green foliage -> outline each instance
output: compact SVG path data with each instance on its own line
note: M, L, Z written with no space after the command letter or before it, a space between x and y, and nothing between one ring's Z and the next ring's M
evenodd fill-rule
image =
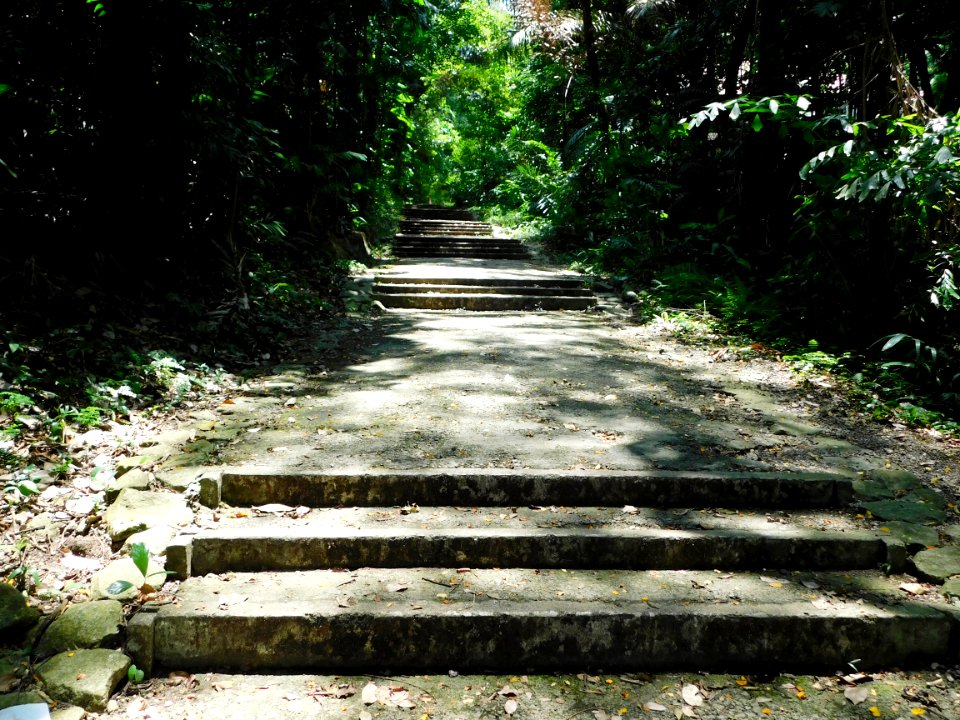
M133 588L137 588L141 593L152 592L149 582L149 578L159 575L173 574L169 571L157 571L149 574L150 552L144 543L133 543L130 549L130 558L142 576L142 583L138 586L126 580L117 580L106 588L107 595L119 595Z

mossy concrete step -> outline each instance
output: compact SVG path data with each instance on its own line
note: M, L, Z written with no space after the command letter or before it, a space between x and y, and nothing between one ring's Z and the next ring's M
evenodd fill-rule
M396 294L374 295L374 298L388 308L443 310L464 310L482 312L529 311L585 310L596 304L596 299L592 297L573 297L551 296L475 294L438 295L422 294Z
M552 516L540 514L541 527L520 518L492 525L491 516L512 517L510 509L492 508L483 513L441 508L423 508L417 515L422 522L404 522L383 508L370 510L371 516L346 525L339 511L314 510L309 517L292 524L254 519L182 538L190 546L181 552L168 552L168 569L181 577L231 571L298 570L346 567L409 567L423 564L449 567L600 568L690 570L702 569L749 570L775 568L818 570L841 569L875 569L883 565L902 571L906 565L905 547L882 534L863 530L827 530L789 521L771 522L764 517L707 517L686 519L673 513L666 519L673 527L655 523L642 525L592 509L578 509L576 516L588 525L551 526ZM657 517L652 510L646 518Z
M625 505L667 508L705 507L790 509L843 507L853 500L852 482L848 477L825 473L650 471L560 471L477 469L465 468L430 472L408 471L364 473L277 473L226 468L220 478L220 499L236 506L251 506L274 502L313 507L364 506L404 506L408 504L468 506L594 506L621 507Z
M525 277L501 277L493 274L477 277L455 276L444 277L440 276L385 274L380 276L379 281L394 284L427 284L440 285L447 284L467 286L482 286L493 285L507 287L549 287L582 288L584 284L584 279L580 277L567 277L556 275L549 275Z
M400 222L400 232L406 234L441 235L447 235L492 236L493 232L492 226L486 223L457 222L432 220L405 220Z
M409 257L423 258L428 260L432 258L467 258L493 260L529 260L531 255L525 250L519 251L509 250L459 249L429 248L416 248L394 247L393 252L394 257L404 258Z
M477 221L477 216L471 211L448 207L429 205L417 205L404 207L403 216L406 219L433 219L463 221Z
M129 622L127 648L138 666L156 675L160 668L191 670L417 671L434 670L525 672L602 667L605 671L690 668L732 671L759 669L836 671L855 661L859 670L956 662L957 626L945 609L905 599L895 580L873 572L766 574L699 571L585 571L416 567L412 568L211 575L182 582L176 603L142 611Z
M558 287L550 287L542 285L524 285L504 286L493 284L487 286L477 285L434 284L428 283L413 286L408 283L388 283L378 282L373 287L375 293L387 294L420 293L456 294L471 293L509 295L536 295L541 296L592 297L592 293L584 288Z
M420 239L431 242L439 240L460 240L472 242L492 242L521 245L521 241L515 238L507 238L470 234L459 235L454 233L441 235L428 234L424 233L409 233L401 232L394 235L394 240L414 239L412 240Z

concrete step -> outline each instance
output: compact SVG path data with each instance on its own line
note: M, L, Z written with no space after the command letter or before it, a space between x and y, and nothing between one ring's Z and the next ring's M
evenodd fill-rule
M461 235L436 235L412 233L397 233L394 237L394 242L405 241L420 241L426 243L446 242L451 243L459 241L464 243L485 244L499 244L507 246L514 246L523 247L522 241L514 238L495 238L491 236Z
M429 205L415 205L405 207L403 213L403 217L407 219L431 219L461 221L477 221L477 217L472 211L443 206Z
M601 667L605 670L685 669L739 671L775 668L779 672L820 670L833 673L854 660L860 670L948 661L955 656L957 626L943 609L912 600L896 587L899 581L875 572L769 574L702 571L487 569L418 567L227 574L190 578L181 584L176 603L146 607L129 621L127 649L139 668L155 674L162 668L189 670L225 669L393 672L435 670L527 672Z
M407 258L421 258L425 260L444 258L451 258L505 260L529 260L530 256L527 252L499 251L473 250L448 250L426 249L412 249L394 248L393 253L394 257Z
M585 279L579 276L568 277L553 275L532 276L519 278L499 277L436 277L424 276L383 274L378 281L391 284L436 285L483 286L495 285L505 287L547 287L570 288L583 288Z
M853 500L852 481L847 477L826 473L647 471L555 471L483 469L454 469L425 472L413 471L371 473L276 473L225 468L220 480L220 499L235 506L253 506L273 502L314 507L359 506L403 506L409 504L467 506L572 506L705 507L791 509L844 507Z
M412 293L457 294L467 293L513 295L565 296L570 297L580 296L592 297L592 293L584 288L533 286L504 286L499 284L486 286L476 285L437 284L427 283L412 286L408 283L385 283L379 282L374 285L374 292L382 294Z
M400 225L401 233L436 235L471 235L492 236L493 230L491 224L476 222L460 222L436 220L401 220Z
M212 573L369 567L401 568L421 565L481 568L616 568L632 570L752 570L768 568L811 570L866 570L885 566L901 572L907 563L904 547L883 534L850 526L840 529L844 519L826 514L779 518L754 513L721 515L686 509L667 512L639 508L634 515L606 508L579 508L563 511L498 508L424 508L404 516L397 508L317 509L296 520L254 517L255 509L233 514L252 516L224 520L221 526L181 540L190 550L174 554L167 568L182 577Z
M373 297L387 308L439 310L464 310L478 312L499 312L522 311L530 312L572 310L586 310L596 304L596 299L591 297L532 296L522 295L468 294L453 294L435 295L414 293L416 294L394 294L374 295Z

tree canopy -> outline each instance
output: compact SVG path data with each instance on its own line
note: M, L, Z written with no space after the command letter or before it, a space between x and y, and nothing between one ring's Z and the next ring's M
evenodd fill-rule
M703 304L732 325L785 344L815 337L839 349L877 355L949 404L958 398L957 313L960 82L956 14L948 0L845 0L677 2L673 0L365 0L347 3L305 2L27 0L6 6L0 19L0 214L5 240L0 250L5 340L17 344L39 317L87 323L91 296L168 298L184 307L195 328L269 306L271 299L309 284L332 300L313 307L335 312L345 241L386 237L404 202L434 201L481 207L525 226L580 267L625 281L653 306Z

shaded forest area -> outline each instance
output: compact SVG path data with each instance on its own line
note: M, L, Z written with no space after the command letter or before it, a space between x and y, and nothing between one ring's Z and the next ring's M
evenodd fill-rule
M636 297L641 316L699 307L730 328L818 367L840 367L880 401L878 413L934 423L957 413L960 398L957 188L960 184L960 21L947 0L721 1L615 0L363 0L349 3L26 0L0 10L0 342L0 404L8 437L25 431L17 417L40 416L44 423L95 422L156 399L189 367L282 359L282 343L334 320L350 302L341 287L354 249L389 235L403 202L429 201L476 206L496 220L537 238L576 267L612 276Z

